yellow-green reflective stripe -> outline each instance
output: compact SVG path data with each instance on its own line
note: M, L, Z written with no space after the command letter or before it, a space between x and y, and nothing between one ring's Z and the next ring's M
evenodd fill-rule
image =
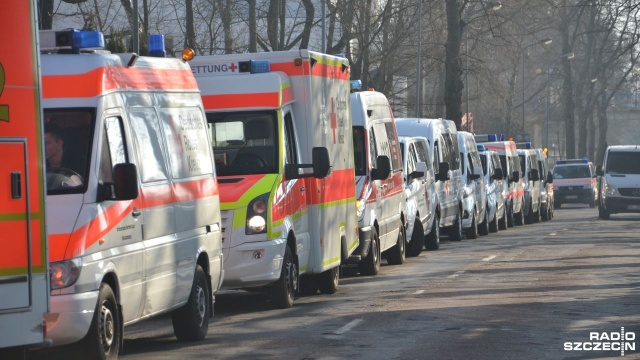
M26 221L27 217L25 213L4 213L0 214L0 221ZM41 212L32 212L30 215L30 220L42 220L43 218L43 213Z
M323 209L351 203L355 203L356 201L356 197L352 198L340 200L318 204L319 209Z
M345 61L343 60L325 57L323 56L317 58L312 55L311 58L313 58L319 62L319 63L328 65L337 66L341 66L344 64L346 65Z
M358 239L356 239L350 244L349 248L349 252L350 252L357 246L359 242Z
M277 174L266 174L263 178L258 181L246 192L242 195L238 201L234 202L221 202L221 210L233 210L242 207L246 207L251 200L260 195L267 193L272 192L273 184L280 179L281 175Z
M308 209L305 209L305 210L295 213L290 216L292 220L295 220L300 218L308 213ZM278 238L282 236L282 232L281 231L273 232L269 231L268 236L269 239ZM271 229L274 229L284 224L284 219L283 219L271 223Z
M10 268L0 269L0 276L6 276L27 275L28 273L28 267L16 267ZM38 266L33 266L32 269L32 273L35 274L42 274L46 272L46 268L43 264Z
M338 256L324 261L322 264L324 266L326 266L340 261L340 256Z

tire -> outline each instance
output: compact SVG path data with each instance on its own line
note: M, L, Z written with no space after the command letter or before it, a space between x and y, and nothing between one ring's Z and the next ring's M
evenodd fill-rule
M527 214L527 215L524 216L524 223L527 224L531 224L535 221L533 221L534 217L534 214L531 202L530 203L529 210Z
M320 274L318 286L321 293L324 294L334 294L338 289L339 283L340 269L340 265L339 265L331 269L325 271Z
M498 218L498 208L496 203L496 211L495 211L493 219L490 221L489 226L489 231L492 233L497 233L499 229Z
M426 250L439 250L440 239L439 216L439 214L436 214L432 224L432 228L429 234L425 238L425 246Z
M478 230L480 235L488 235L490 231L490 224L491 220L489 218L489 207L490 206L486 205L485 212L484 221L479 226ZM494 221L495 219L495 214L494 216Z
M302 275L300 279L299 290L300 294L304 296L309 296L316 295L319 289L318 280L317 274L309 274L307 275Z
M533 212L532 221L534 223L539 223L541 220L541 204L539 201L538 209L534 214Z
M522 207L520 211L520 212L516 214L514 214L514 224L518 226L520 226L524 225L525 221L524 213L524 209Z
M478 237L478 226L475 214L475 210L474 208L472 215L472 221L471 226L469 229L465 230L465 234L466 238L471 239L477 239Z
M554 209L560 209L561 207L561 203L559 202L554 202Z
M208 331L208 320L211 313L211 294L206 275L202 267L198 264L194 275L194 279L190 295L186 304L172 313L172 322L175 336L181 341L196 341L204 339Z
M592 199L589 203L589 207L591 208L595 208L596 206L596 204L595 199Z
M598 206L599 214L599 218L603 220L609 220L610 218L610 212L606 210L602 204L602 203Z
M415 257L421 254L424 244L424 231L423 226L419 218L416 218L414 223L413 232L411 236L411 240L408 244L406 251L406 255L409 257Z
M117 359L122 343L123 338L121 317L114 293L110 285L103 283L100 287L98 300L94 314L88 333L81 341L77 349L77 354L78 358L87 359Z
M509 208L507 220L507 223L508 227L514 227L515 225L515 218L513 206L513 202L512 202Z
M290 248L286 246L282 265L280 278L271 286L270 293L271 300L275 308L284 309L292 307L294 302L296 292L298 285L298 270L297 265L294 261Z
M542 221L546 221L550 220L550 215L548 207L548 201L547 203L541 206L541 211L540 209L541 217Z
M508 223L509 213L507 204L505 202L504 213L502 218L498 220L498 226L499 230L507 230L508 226Z
M400 265L404 263L406 258L406 231L404 226L400 221L397 243L386 252L387 263L390 265Z
M453 225L449 227L448 232L449 239L452 241L461 241L463 236L462 229L460 212L459 211L456 215L456 219Z
M368 276L372 275L376 275L379 273L380 265L380 243L376 228L374 227L372 230L371 238L370 247L369 251L366 257L360 262L359 266L361 275Z

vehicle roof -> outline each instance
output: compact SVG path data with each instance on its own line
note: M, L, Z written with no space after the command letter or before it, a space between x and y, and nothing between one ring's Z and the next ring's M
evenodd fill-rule
M612 145L608 147L608 151L640 151L640 145Z

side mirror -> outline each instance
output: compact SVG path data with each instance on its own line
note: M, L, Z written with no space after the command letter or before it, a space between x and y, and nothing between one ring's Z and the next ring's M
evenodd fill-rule
M421 161L418 161L416 165L416 170L425 174L429 173L428 172L427 166L425 162ZM424 176L423 174L422 176Z
M468 180L474 181L479 179L481 176L479 174L469 173L467 176Z
M115 165L113 169L114 177L114 196L115 200L132 200L137 198L139 194L138 183L137 170L135 165L131 163L121 163Z
M385 155L379 155L376 160L377 167L372 169L371 170L371 180L384 180L388 178L391 172L391 163L389 157Z
M446 181L450 179L450 175L449 173L450 169L449 164L445 162L440 162L438 168L438 173L436 177L436 180L441 181Z
M547 174L547 178L546 182L550 184L554 183L553 182L553 174L549 171Z
M517 171L516 171L512 173L512 180L515 182L519 182L520 180L520 173Z
M501 168L496 168L495 170L494 168L494 173L492 177L493 179L498 180L502 180L504 177L504 175Z
M604 174L603 168L602 165L597 165L596 168L596 175L601 176L605 175Z
M416 179L418 179L424 177L425 173L421 171L416 171L418 170L414 171L410 174L408 176L407 183L411 182L411 180Z
M530 180L535 181L539 181L540 179L540 175L538 169L532 169L531 171L530 169L529 176Z
M331 168L328 150L326 147L314 147L312 150L312 164L287 164L285 167L285 176L287 180L312 177L320 179L324 178L328 176ZM313 168L313 173L300 173L299 169L308 169Z

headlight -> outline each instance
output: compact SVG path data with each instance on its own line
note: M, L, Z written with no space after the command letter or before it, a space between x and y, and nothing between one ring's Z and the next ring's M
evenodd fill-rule
M620 195L617 189L614 187L608 184L606 184L605 187L605 195L608 196L620 196Z
M358 199L360 200L356 201L356 207L358 219L358 221L362 220L364 216L364 211L366 203L366 199Z
M72 285L76 282L80 275L80 271L82 264L81 258L74 258L74 259L50 263L50 281L52 290L64 288Z
M251 235L255 234L266 233L267 215L267 211L268 205L269 193L265 193L251 200L247 208L247 212L245 232L246 235Z

